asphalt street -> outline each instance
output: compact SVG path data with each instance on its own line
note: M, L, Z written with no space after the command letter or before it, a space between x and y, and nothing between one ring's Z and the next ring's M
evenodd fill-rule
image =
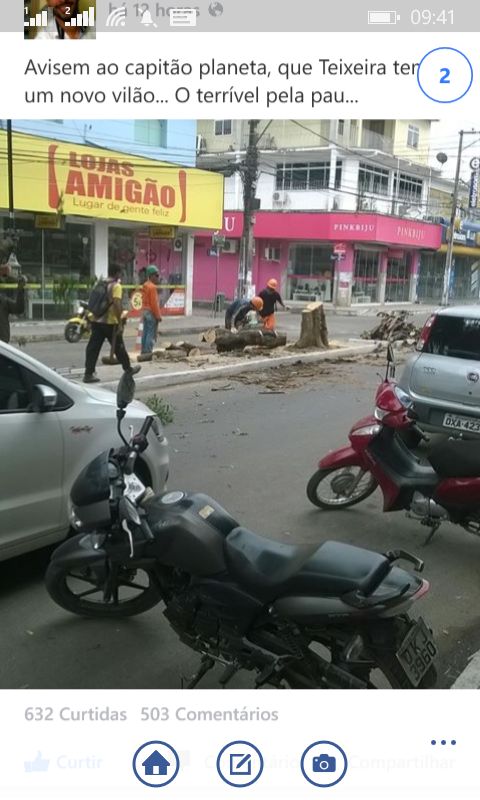
M49 366L62 369L79 369L84 367L86 340L75 344L70 344L63 340L46 342L34 342L26 344L24 348L26 352ZM358 337L363 330L373 327L376 320L376 316L338 316L330 315L327 320L330 340L345 340L351 337ZM297 337L300 329L300 314L287 314L279 314L279 329L287 333L289 339L294 341ZM134 350L135 331L131 324L126 329L126 343L129 350ZM197 335L193 334L186 336L173 335L168 334L166 338L175 340L180 338L184 338L190 341L196 341ZM104 355L109 354L109 347L106 343L102 352ZM221 324L219 317L211 323ZM161 345L161 336L158 343ZM421 324L422 318L417 324Z
M427 548L421 546L427 530L400 512L383 516L378 491L362 504L346 511L322 512L309 505L304 488L319 459L327 450L345 444L350 423L371 411L373 395L382 365L342 363L318 367L319 375L281 393L267 394L265 385L244 385L231 380L166 389L161 393L175 408L175 420L167 429L171 450L170 488L204 491L219 500L243 525L267 536L289 542L319 542L330 538L380 550L398 547L420 555L426 562L425 576L431 583L431 591L415 608L432 625L440 650L440 686L449 686L479 645L478 627L480 540L452 525L444 525ZM50 552L42 551L0 564L0 608L3 644L0 668L0 688L180 688L181 675L192 675L200 660L172 634L159 606L140 616L122 621L95 621L78 618L53 605L42 583ZM216 688L219 672L208 674L199 688ZM238 676L230 686L240 688L251 687L250 676Z

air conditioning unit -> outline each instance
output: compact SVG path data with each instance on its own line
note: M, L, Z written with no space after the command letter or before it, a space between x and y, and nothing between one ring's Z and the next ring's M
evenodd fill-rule
M197 154L199 154L205 152L207 148L206 139L200 135L196 135L196 150Z
M268 135L264 137L263 144L263 149L268 149L272 150L277 149L277 146L275 138L271 135Z
M274 261L279 262L281 259L281 252L279 247L272 247L270 246L265 248L264 253L264 259L268 261Z
M183 250L183 241L181 237L174 239L173 246L173 248L174 252L182 252Z
M282 208L282 209L286 208L290 206L290 195L286 192L281 191L277 191L272 194L273 207L279 209L277 208Z
M232 254L237 253L238 249L238 241L235 239L226 239L222 248L222 252L226 253L230 253Z

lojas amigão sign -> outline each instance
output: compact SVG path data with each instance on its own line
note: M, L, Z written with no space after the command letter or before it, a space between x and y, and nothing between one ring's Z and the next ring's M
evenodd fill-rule
M99 148L56 141L20 134L13 134L14 201L17 209L45 213L59 213L117 220L121 219L151 224L217 229L223 221L223 177L206 171L124 154ZM8 209L8 195L6 173L6 134L0 131L0 205Z

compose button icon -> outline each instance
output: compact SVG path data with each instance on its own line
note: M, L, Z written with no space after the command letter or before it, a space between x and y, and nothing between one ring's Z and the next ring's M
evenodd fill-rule
M263 770L264 763L262 755L258 748L250 742L240 740L229 743L221 750L217 758L217 770L222 780L231 786L240 787L244 787L249 786L257 781Z

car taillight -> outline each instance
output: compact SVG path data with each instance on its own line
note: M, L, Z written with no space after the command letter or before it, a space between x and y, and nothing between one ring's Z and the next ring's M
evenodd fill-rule
M416 350L422 352L429 340L434 322L435 322L437 315L433 313L426 322L421 332L420 337L416 345Z

